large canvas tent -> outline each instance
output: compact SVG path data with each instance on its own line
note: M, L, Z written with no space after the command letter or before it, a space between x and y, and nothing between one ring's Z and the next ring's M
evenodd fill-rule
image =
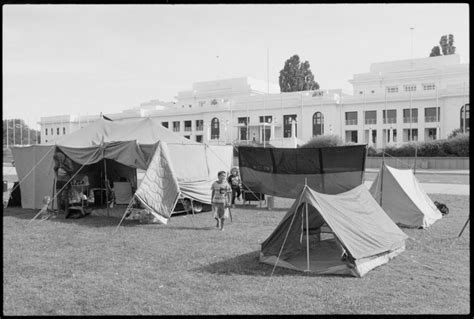
M442 218L442 214L437 208L421 186L411 169L397 169L382 163L382 166L376 178L370 188L370 192L379 204L392 219L396 223L404 227L417 227L425 228L430 226L437 220Z
M50 149L51 156L44 159L44 163L40 164L36 162L37 168L42 165L48 168L50 180L40 180L36 178L33 184L21 185L21 192L34 193L38 199L27 208L41 208L43 196L52 194L53 176L52 170L53 154L60 151L73 161L81 170L81 174L87 174L91 171L90 180L101 176L112 181L117 178L125 178L131 182L133 187L141 195L141 199L154 199L155 203L161 191L156 190L160 187L172 187L173 183L178 185L177 195L205 203L210 203L211 185L216 178L219 170L228 171L232 164L232 146L211 146L200 143L193 142L176 134L165 128L156 120L148 118L114 122L100 120L84 128L63 137L54 145L45 147ZM146 170L145 177L152 175L151 171L158 172L153 181L153 187L141 191L136 179L136 169ZM154 213L164 216L161 221L166 222L171 214L170 210L176 202L173 197L173 205L167 204L158 212L158 206L147 203L143 203L147 208L155 209ZM34 167L34 161L26 165L17 167L17 171L26 171ZM30 154L37 152L37 147L30 147ZM155 157L165 159L165 161L154 160ZM165 181L171 176L174 182ZM98 185L102 181L95 181ZM143 195L148 192L148 196Z
M260 262L300 271L308 271L318 274L327 274L348 275L360 277L375 267L383 264L395 256L404 251L406 236L393 222L376 202L364 184L349 191L333 195L316 192L306 185L273 233L261 244Z
M337 194L351 189L362 184L365 165L366 145L353 145L347 146L312 148L300 148L294 149L284 148L238 147L240 172L243 184L253 192L289 198L295 198L299 195L305 184L319 192L330 194Z

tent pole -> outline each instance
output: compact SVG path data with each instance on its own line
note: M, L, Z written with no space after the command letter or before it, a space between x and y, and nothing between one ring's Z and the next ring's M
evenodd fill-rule
M415 145L415 153L414 164L413 173L415 176L416 172L416 168L417 152L417 142Z
M56 175L53 179L53 190L52 194L51 209L54 210L54 206L56 186Z
M193 201L190 197L191 206L192 214L194 218L194 212Z
M383 188L383 183L384 167L385 165L383 159L382 161L382 166L380 172L380 184L381 182L380 191L380 204L378 204L382 207Z
M130 208L135 202L135 196L133 196L122 217L122 218L114 231L113 234L116 233L119 227L123 221L125 217L130 209Z
M107 217L109 217L109 212L108 195L108 190L109 186L108 184L107 173L106 160L104 157L104 177L105 181L106 201Z
M309 234L308 211L308 204L306 201L305 205L306 215L306 236L307 254L307 270L309 273L310 269L309 246Z
M458 236L459 237L461 236L466 227L470 220L470 216L469 216L461 231Z

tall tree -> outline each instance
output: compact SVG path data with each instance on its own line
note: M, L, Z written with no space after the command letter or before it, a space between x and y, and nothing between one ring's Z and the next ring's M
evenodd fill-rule
M18 145L39 144L39 131L32 129L21 119L11 119L9 120L3 120L3 147L7 146L7 140L9 146L14 144Z
M455 54L456 48L453 44L454 44L454 36L451 34L447 35L444 35L440 37L439 46L435 46L433 47L429 56L431 57L444 55L448 55Z
M295 54L286 61L282 70L280 71L279 82L281 92L290 92L310 90L315 90L319 89L319 84L314 80L314 76L310 68L310 65L308 61L301 62L299 56Z

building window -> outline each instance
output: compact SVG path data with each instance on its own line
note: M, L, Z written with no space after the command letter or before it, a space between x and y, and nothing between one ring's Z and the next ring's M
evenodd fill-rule
M389 93L398 93L398 87L396 86L388 86L390 87L386 87L386 92Z
M360 96L361 95L365 93L363 91L359 91Z
M357 130L348 130L350 131L346 131L346 141L349 142L358 143L358 134Z
M248 129L249 117L239 117L238 120L238 124L242 124L245 126L240 126L239 129L240 135L240 140L246 141L247 139L248 141Z
M357 113L356 111L354 112L345 112L345 124L348 125L357 125Z
M416 91L416 84L407 84L409 85L404 85L404 91L407 92L412 92Z
M196 120L196 131L203 131L203 120Z
M291 132L292 122L295 122L295 137L297 137L297 126L296 122L297 116L296 114L291 114L293 115L284 115L283 118L283 133L284 133L283 137L286 138L291 137Z
M425 108L425 121L426 123L431 122L439 122L440 118L440 107L436 108L437 107L428 107L430 108Z
M418 123L418 109L414 108L416 109L403 109L403 123ZM410 111L411 110L411 114Z
M169 127L168 122L162 122L161 125L166 128L168 128Z
M192 131L192 121L190 120L186 120L188 121L184 121L184 130L185 132L189 132Z
M316 90L318 91L314 91L312 95L312 97L320 96L321 98L324 94L324 91Z
M192 104L189 104L188 107L191 108L192 108Z
M404 129L403 132L403 141L405 142L418 141L418 129Z
M60 128L58 127L56 131L57 131L57 135L60 135Z
M430 90L435 90L436 88L435 84L433 83L426 83L421 86L423 86L423 90L425 91Z
M45 135L48 135L48 129L46 127L45 131Z
M54 133L53 128L50 129L51 135L53 135L53 131Z
M377 122L376 119L376 111L366 111L364 112L365 120L365 124L369 124L369 125L378 123Z
M323 135L324 133L324 117L321 112L317 112L313 114L313 136Z
M219 121L217 118L213 118L211 122L211 140L214 139L219 139L220 132Z
M260 116L259 118L259 122L262 123L271 123L272 121L272 116Z
M217 99L212 99L210 103L212 105L217 105L218 103Z
M373 129L375 130L372 130L372 138L371 140L372 144L376 144L377 136L377 130Z
M191 138L190 135L184 135L185 138L190 139Z
M383 123L386 124L393 124L397 122L396 119L396 110L394 109L390 110L383 110Z
M465 105L461 107L460 114L460 127L463 132L469 132L470 126L469 120L470 120L469 104L465 104Z
M428 128L427 130L428 132L427 137L428 135L428 140L435 140L437 139L436 132L436 128Z
M203 136L201 135L196 135L196 142L202 142L203 140Z
M67 128L63 127L63 135L67 134L66 133L66 129Z
M175 132L179 132L180 130L180 122L178 121L173 121L173 131Z

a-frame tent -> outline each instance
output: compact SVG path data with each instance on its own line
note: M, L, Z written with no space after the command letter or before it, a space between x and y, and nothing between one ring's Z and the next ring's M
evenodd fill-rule
M419 228L427 228L443 216L434 204L422 187L411 169L397 169L382 163L382 166L376 178L370 188L370 192L379 204L395 223L402 227Z
M346 192L332 195L319 193L305 186L296 200L275 230L262 244L260 256L260 262L295 270L312 272L318 274L328 274L347 275L360 277L364 275L370 270L385 263L392 258L405 250L405 240L409 237L401 231L376 202L364 184Z

